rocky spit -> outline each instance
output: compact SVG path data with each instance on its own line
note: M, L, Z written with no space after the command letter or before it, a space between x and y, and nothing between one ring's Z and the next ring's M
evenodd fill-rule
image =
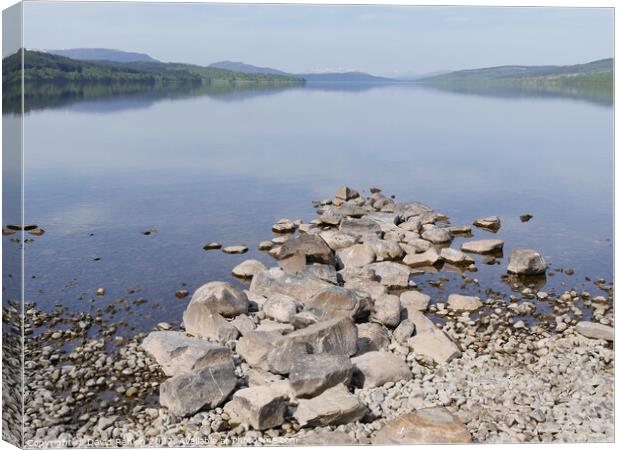
M245 260L232 273L250 282L246 291L225 282L211 281L192 293L180 327L161 322L153 332L122 338L101 310L94 315L58 309L45 313L32 304L25 307L25 447L383 444L414 443L609 442L614 440L613 411L614 324L613 288L603 280L596 281L604 296L571 288L561 293L543 291L534 279L549 270L544 256L534 249L515 248L504 263L501 239L465 239L459 248L451 246L454 236L471 236L471 225L450 225L448 217L419 202L399 203L373 188L368 198L345 186L332 199L315 203L319 218L309 223L281 218L272 228L278 237L259 246L274 258L274 268L255 260ZM436 301L416 288L415 276L453 266L461 271L464 283L478 282L468 275L478 270L478 264L504 264L512 296L486 289L480 298L452 291L445 301ZM493 232L501 227L500 217L477 218L472 225ZM7 324L19 314L15 304L4 311ZM223 248L230 253L244 253L245 247ZM209 249L220 249L219 243L211 243Z

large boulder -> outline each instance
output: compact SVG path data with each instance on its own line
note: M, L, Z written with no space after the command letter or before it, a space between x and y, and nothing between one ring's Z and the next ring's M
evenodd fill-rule
M331 284L304 272L293 274L288 274L278 268L274 268L269 270L257 273L252 279L250 287L250 292L254 294L263 296L267 298L275 294L282 294L290 296L296 299L303 304L307 302L312 296L321 290L331 286Z
M302 234L294 238L289 239L276 249L269 253L277 259L285 259L301 253L306 256L306 262L310 263L314 262L326 264L334 264L335 260L333 251L319 235L313 234Z
M398 204L395 209L395 213L399 218L400 223L406 221L415 216L419 216L425 213L432 213L434 209L420 202L409 202L407 203Z
M332 286L316 293L305 306L305 310L311 312L320 320L337 317L346 317L354 319L368 313L369 303L367 297L358 294L355 290L351 290L340 286Z
M237 328L216 311L214 305L207 303L190 303L183 314L183 321L186 331L192 335L209 339L222 343L234 340L238 337L239 332Z
M308 353L324 353L344 355L354 355L357 349L357 329L352 319L341 317L315 323L306 327L286 335L286 339L298 345L302 345L309 349Z
M355 244L355 245L339 250L338 250L336 254L340 264L345 268L354 267L360 267L365 266L375 261L375 254L371 247L364 244Z
M254 276L258 272L266 270L266 266L261 262L257 260L250 259L244 261L232 269L232 274L240 278L250 278Z
M371 299L375 300L384 295L387 294L387 287L380 283L380 282L367 279L358 278L354 278L346 281L344 287L348 289L353 289L363 294L368 295Z
M418 291L406 291L401 293L400 300L403 314L407 319L409 310L418 311L426 311L430 303L431 297Z
M369 246L372 250L374 252L376 261L389 261L401 259L403 257L404 251L401 247L398 242L379 239L369 239L365 241L365 245Z
M220 405L236 387L236 380L233 363L230 361L225 363L215 364L204 367L197 371L172 377L160 384L160 404L168 409L177 416L187 416L195 413L204 408L213 408Z
M469 296L457 294L451 294L448 298L448 303L447 308L456 311L473 311L477 310L482 307L482 303L479 297Z
M388 295L390 294L379 297L379 298L375 300L373 308L372 319L388 327L393 328L399 325L401 318L401 305L399 297L395 295Z
M214 311L225 317L233 317L240 314L247 314L249 303L247 296L242 290L226 282L214 281L205 284L196 290L191 299L190 304L206 304L212 307Z
M352 358L353 368L353 380L354 384L363 388L372 388L381 386L389 382L396 382L402 380L408 380L412 378L412 373L405 361L391 352L381 351L374 351Z
M341 186L336 192L335 197L344 201L347 201L359 197L359 192L347 186Z
M448 229L444 228L434 227L427 230L422 233L422 238L435 244L439 244L449 242L453 239Z
M336 251L345 248L349 247L355 244L359 241L359 237L344 233L338 230L334 229L330 229L320 233L319 235L326 243L332 250Z
M497 239L487 239L485 240L476 240L464 242L461 246L461 250L465 252L476 253L482 254L487 253L501 252L503 248L504 241Z
M288 374L292 367L293 363L299 356L307 353L307 348L306 343L301 340L297 340L289 339L291 334L284 336L280 333L276 331L262 331L256 330L247 333L238 340L236 350L240 357L244 359L250 367L258 368L279 374Z
M312 277L320 279L332 284L337 284L338 280L337 275L337 271L333 265L314 263L308 265L304 267L302 271Z
M433 407L425 408L403 415L389 421L380 429L372 440L372 444L379 445L412 444L463 444L471 442L471 436L464 424L444 407Z
M356 355L360 355L372 351L387 350L390 344L390 339L387 331L381 324L369 322L371 323L363 323L357 324L358 335L357 344L357 350Z
M409 278L411 274L411 269L407 265L389 261L379 262L368 265L368 268L374 271L380 283L388 287L407 287L409 284Z
M264 303L262 309L266 316L278 321L286 323L290 323L293 317L297 312L299 306L294 298L283 294L274 294L267 299Z
M366 408L362 402L354 395L350 393L344 385L340 384L325 391L318 396L310 399L300 399L298 406L293 416L301 426L323 426L343 424L360 420L366 413Z
M374 239L381 236L382 233L380 225L375 221L365 218L345 218L340 222L340 226L339 228L341 232L360 238L361 240Z
M341 383L348 384L350 381L353 367L348 356L342 355L322 354L301 355L294 362L289 377L289 382L297 397L312 397L318 395L327 389Z
M283 423L288 401L288 397L285 390L279 386L279 382L272 385L256 386L238 390L233 396L233 400L225 405L224 411L228 413L233 423L245 423L257 430L264 430L276 427Z
M143 341L141 346L149 355L155 359L167 376L172 376L191 373L206 366L232 361L232 355L229 349L209 341L188 336L181 332L175 331L153 331Z
M417 354L424 357L429 358L435 362L440 364L448 362L454 358L460 356L461 352L457 345L441 330L434 325L431 320L424 316L421 312L413 310L408 310L408 318L415 326L415 335L408 340L408 344L413 350Z
M596 339L600 339L610 341L614 341L614 329L615 328L598 323L585 321L581 321L575 326L575 330L580 334L586 337Z
M547 268L547 264L543 256L535 250L522 248L514 248L511 252L507 269L509 273L520 275L537 275L544 274Z

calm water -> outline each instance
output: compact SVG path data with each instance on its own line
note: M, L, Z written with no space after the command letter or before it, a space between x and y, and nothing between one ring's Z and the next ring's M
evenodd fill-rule
M116 316L146 330L159 321L179 322L188 299L178 301L173 294L186 283L190 292L209 280L234 280L229 271L246 257L272 261L256 249L258 242L272 237L271 224L281 217L312 219L316 217L310 201L330 197L340 185L347 184L367 193L370 186L377 186L401 200L419 200L450 216L452 225L466 224L481 216L500 215L503 225L497 236L506 240L505 255L516 245L539 249L554 267L574 267L576 275L548 277L546 290L564 291L563 283L601 294L584 276L612 278L613 112L611 105L566 98L465 95L406 85L374 86L331 86L159 100L135 97L77 103L28 113L25 122L25 186L26 222L39 224L47 233L27 245L26 268L28 278L27 299L47 308L57 303L81 310L103 306L123 297L132 307ZM499 266L478 265L482 287L510 289L499 281L507 262ZM438 299L457 289L476 292L473 286L460 289L460 275L450 273L446 291L434 290L423 281L447 274L441 273L420 279L421 287ZM210 241L251 246L246 255L226 255L217 251L204 252L201 246ZM518 215L528 212L535 216L529 223L521 223ZM474 230L476 238L493 236L486 231ZM105 287L106 297L95 297L97 287ZM141 231L155 227L158 232L146 237ZM140 297L148 301L139 307L130 303Z

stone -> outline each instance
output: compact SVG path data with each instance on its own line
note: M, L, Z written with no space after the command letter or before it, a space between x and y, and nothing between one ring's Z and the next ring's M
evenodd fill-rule
M275 294L267 298L267 299L263 305L262 309L266 316L280 322L290 323L293 317L297 312L299 306L297 302L293 297L283 294Z
M335 197L340 199L346 201L359 197L359 193L355 190L349 187L345 186L339 188L336 192Z
M160 394L159 399L162 406L167 408L174 414L178 416L187 416L195 413L204 408L213 408L219 406L236 387L236 379L234 371L234 364L231 362L210 365L193 372L174 376L163 382L160 386Z
M401 313L401 306L399 297L395 295L385 295L376 299L374 304L372 318L376 321L390 328L394 328L400 323Z
M220 243L216 242L210 242L212 243L207 243L207 244L203 246L203 250L210 250L221 249L222 247L222 245Z
M283 423L288 401L288 397L283 390L275 386L265 385L267 386L257 386L241 389L234 393L233 398L224 408L224 411L235 418L234 422L246 423L256 430L264 430L276 427Z
M319 235L326 243L332 250L336 251L345 248L349 247L355 244L359 241L359 237L344 233L335 229L331 229L326 231L321 232Z
M408 310L408 318L415 326L415 335L408 340L408 344L413 350L417 354L431 359L438 364L449 362L454 358L460 356L461 352L457 345L441 330L434 325L431 320L424 316L420 311Z
M507 272L519 275L537 275L544 274L547 268L547 264L543 256L535 250L522 248L516 248L511 251Z
M226 282L214 281L205 284L196 290L191 299L190 305L199 303L206 304L212 307L214 311L225 317L233 317L240 314L247 314L249 305L249 301L247 295L240 289Z
M393 339L397 342L401 344L405 344L410 337L412 336L415 331L415 325L408 319L404 319L393 332Z
M257 273L252 279L250 287L250 292L257 295L261 295L267 298L275 294L282 294L290 296L303 304L309 301L311 297L321 290L333 285L323 280L314 277L307 273L303 272L292 274L288 274L279 268L274 268L266 271Z
M318 322L307 327L291 333L286 336L287 340L300 344L307 348L309 353L324 353L344 355L352 355L356 353L357 349L357 329L352 319L341 317Z
M389 241L377 239L369 239L365 241L365 245L369 246L372 250L374 252L376 261L389 261L401 259L403 256L404 252L398 242L393 241Z
M249 387L258 386L264 386L273 384L281 381L284 379L280 376L258 368L252 368L247 371L246 375Z
M527 222L533 218L533 215L532 215L528 213L520 215L520 221L523 222Z
M345 282L344 286L345 288L355 290L361 293L361 294L369 296L373 301L384 295L387 294L387 289L384 285L379 282L366 279L350 279Z
M155 359L167 376L172 376L190 373L209 365L217 364L233 360L231 351L227 348L206 340L187 336L185 333L177 331L157 331L149 333L140 346Z
M467 235L471 234L472 230L472 229L471 225L462 225L460 226L450 226L446 228L451 232L452 235Z
M308 265L304 267L303 272L305 272L311 276L329 282L327 283L336 284L338 283L337 271L333 265L314 263Z
M361 323L357 325L357 333L358 337L357 342L357 350L356 355L360 355L372 351L387 350L390 343L389 335L383 326L377 323Z
M333 265L335 261L334 253L324 240L318 234L302 234L294 238L289 239L278 248L269 252L277 259L285 259L298 254L302 254L306 256L306 261L310 263L314 262Z
M256 328L257 331L262 331L271 332L276 331L283 335L295 330L295 328L292 324L288 323L283 323L275 321L268 319L263 319L260 323Z
M365 266L375 261L375 253L369 246L362 244L356 244L354 245L337 251L336 254L338 260L342 266L346 268L351 267L360 267Z
M337 207L332 206L328 206L321 211L320 216L320 220L323 224L330 225L339 225L341 221L342 221L344 217Z
M412 373L405 361L391 352L381 351L374 351L352 358L353 368L353 382L355 385L365 389L370 388L379 387L389 382L397 382L403 380L408 380L412 378Z
M501 225L501 222L498 216L491 216L490 217L480 218L474 221L474 225L480 228L496 231L500 229Z
M351 267L342 269L337 272L341 279L345 281L345 282L350 280L361 279L373 281L377 281L379 279L373 269L367 266L362 267Z
M198 303L190 303L183 314L183 321L186 331L192 335L209 339L222 343L234 340L238 337L239 332L236 327L227 321L217 312L212 304Z
M422 233L422 238L435 244L439 244L449 242L453 239L450 233L446 228L442 228L434 227Z
M406 203L398 204L395 209L395 212L400 219L401 222L406 221L415 216L419 216L425 213L431 213L434 211L430 207L420 202L410 202Z
M479 297L469 296L457 294L451 294L448 298L448 303L447 308L456 311L474 311L482 307L482 303Z
M372 440L372 445L417 444L465 444L471 442L471 436L465 425L457 417L453 415L445 407L432 407L420 409L398 417L387 422L376 434Z
M581 321L575 326L575 330L580 334L586 337L596 339L600 339L608 341L614 341L614 328L610 326L605 325L598 323L585 321Z
M240 338L236 347L236 352L247 362L250 367L263 369L278 374L288 374L292 367L293 361L300 355L307 353L307 348L306 343L302 340L294 340L289 338L291 334L284 336L280 333L276 331L256 331L249 332Z
M354 319L368 313L369 307L369 303L367 297L361 295L357 292L340 286L331 286L316 293L305 306L304 310L311 312L320 320L337 317L346 317Z
M356 421L362 419L366 413L366 408L362 402L354 395L350 393L344 385L340 384L325 391L318 396L310 399L300 399L298 406L293 415L301 426L323 426L344 424Z
M340 355L323 354L300 355L294 362L289 377L289 382L297 397L313 397L320 394L327 389L342 383L346 385L349 383L352 375L353 366L348 356Z
M450 248L443 248L440 253L440 256L445 262L456 265L468 265L473 263L474 261L471 257L465 254L461 251L456 249Z
M431 247L426 251L422 253L416 253L414 254L408 253L403 260L403 263L413 268L420 267L425 267L432 266L440 260L439 255L435 249L436 248Z
M406 291L401 293L400 297L401 307L405 313L410 310L419 311L426 311L430 303L431 297L418 291ZM408 316L405 314L407 318Z
M461 250L465 252L478 253L484 253L501 252L503 248L504 242L503 240L493 239L489 239L487 240L476 240L465 242L461 245Z
M234 275L241 278L250 278L254 276L258 272L263 271L267 269L265 265L261 262L257 260L250 259L245 261L233 268L232 273Z
M269 241L261 241L259 244L258 249L262 251L267 251L271 250L274 246L273 242Z
M238 330L241 335L244 335L250 331L254 330L257 327L250 317L244 314L243 314L234 318L230 323L233 326Z
M175 297L179 299L182 299L188 296L189 295L189 291L185 290L177 290L175 293Z
M295 231L297 227L297 224L289 219L283 218L277 221L272 227L272 231L276 233L291 233Z
M380 225L375 221L365 218L344 218L340 223L339 229L341 232L349 234L362 240L371 239L375 239L381 236L382 233Z
M231 254L242 254L247 252L248 251L248 247L244 245L236 245L234 246L228 246L223 248L222 250L224 253Z
M384 261L370 264L366 267L374 271L380 283L388 287L409 287L409 278L411 274L411 269L407 265L389 261Z

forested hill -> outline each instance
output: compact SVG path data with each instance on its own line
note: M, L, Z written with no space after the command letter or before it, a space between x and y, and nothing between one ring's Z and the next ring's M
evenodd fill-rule
M65 57L37 51L24 50L24 82L29 83L108 83L120 84L124 82L135 83L145 83L151 85L196 84L210 83L220 81L239 82L301 83L302 79L294 77L266 74L252 74L186 64L143 61L126 63L107 61L79 61ZM3 59L3 82L5 89L21 82L21 53L18 52Z

